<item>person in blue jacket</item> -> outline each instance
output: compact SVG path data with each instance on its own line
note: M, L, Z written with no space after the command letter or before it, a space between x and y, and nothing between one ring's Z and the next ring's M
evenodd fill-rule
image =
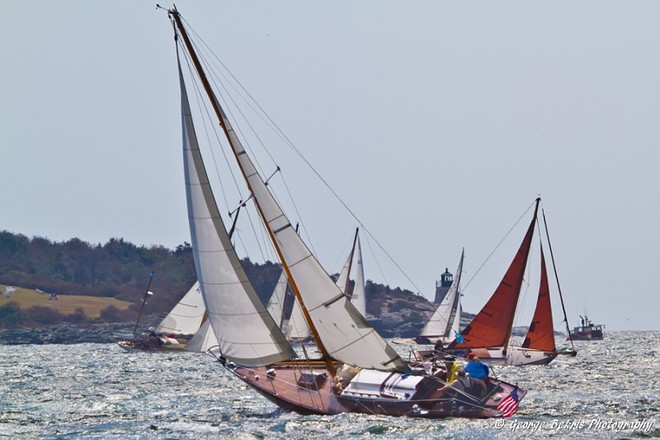
M487 378L489 373L489 369L487 365L481 362L479 358L473 353L469 353L467 357L468 361L464 367L464 371L471 377L475 379L480 379L485 381Z

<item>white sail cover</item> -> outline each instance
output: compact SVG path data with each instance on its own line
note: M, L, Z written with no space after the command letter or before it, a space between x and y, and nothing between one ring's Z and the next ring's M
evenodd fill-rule
M206 352L209 348L217 346L218 342L208 319L206 320L188 343L184 346L184 350L195 352Z
M362 315L362 316L366 317L366 306L365 285L364 272L361 248L359 237L358 236L356 246L357 256L355 276L355 284L351 298L351 302Z
M182 72L179 64L182 112L184 169L191 239L196 270L209 319L218 342L220 355L241 365L250 366L267 365L274 362L294 358L296 354L256 294L243 269L228 236L212 192L197 141Z
M464 255L464 251L462 253L454 280L443 300L429 321L421 331L419 336L432 337L439 337L445 339L452 339L459 328L461 307L460 304L460 294L459 289L463 263Z
M156 332L168 334L172 333L182 335L192 335L196 333L202 323L206 309L198 282L196 282L168 314L156 327Z
M302 306L308 312L322 345L330 356L342 362L359 367L390 371L395 370L409 370L408 366L400 357L365 320L328 275L300 237L268 189L239 140L220 105L216 100L217 107L221 109L222 123L228 134L231 145L241 168L284 266L288 268L288 279Z

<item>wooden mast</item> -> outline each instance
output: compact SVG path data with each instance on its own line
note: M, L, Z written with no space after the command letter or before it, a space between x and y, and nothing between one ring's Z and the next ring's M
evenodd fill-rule
M148 296L149 296L153 293L149 291L149 290L152 280L154 273L153 271L149 273L149 279L144 295L142 299L142 302L133 332L134 337L136 332L140 321L144 306L146 305Z
M180 15L175 8L167 12L172 17L181 36L201 81L203 87L217 116L220 125L228 141L232 146L232 151L236 159L247 186L251 193L254 193L245 171L241 165L227 128L223 122L222 111L204 71L190 39L182 23ZM336 370L332 364L332 359L321 340L302 299L302 296L286 262L272 230L268 227L266 227L271 240L281 262L283 268L286 272L288 280L301 307L301 309L329 371L334 375ZM264 224L267 226L268 222L259 203L255 198L255 205Z

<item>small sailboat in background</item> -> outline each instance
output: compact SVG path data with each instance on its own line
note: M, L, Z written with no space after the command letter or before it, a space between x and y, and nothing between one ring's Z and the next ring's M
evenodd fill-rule
M441 302L435 312L415 340L417 344L438 344L438 342L444 346L454 340L459 331L460 327L461 311L462 311L460 298L461 296L460 287L464 257L464 251L463 249L458 265L455 276L449 289Z
M293 227L245 148L212 87L188 33L177 10L171 9L168 14L174 25L181 96L185 182L192 247L196 270L210 321L219 344L210 351L228 371L278 406L304 414L336 414L345 412L433 418L452 416L487 418L512 415L499 404L513 399L516 407L525 394L523 389L495 378L479 382L458 380L451 384L445 383L447 372L440 363L437 370L428 372L420 364L409 364L373 329L330 277ZM219 211L205 167L196 134L181 62L181 51L191 69L191 76L202 82L198 90L204 91L220 126L245 182L270 242L275 250L320 354L319 358L299 357L276 322L259 299L242 268Z
M512 329L527 263L529 257L541 199L537 197L533 217L523 240L512 262L498 287L485 305L472 321L448 347L445 351L463 357L471 352L483 360L495 365L522 365L547 364L560 354L576 355L575 349L559 352L556 348L548 279L542 245L540 245L541 263L541 278L535 311L527 334L521 346L510 346ZM568 324L560 288L558 287L565 322L568 331ZM547 224L544 217L546 234L551 253Z
M604 336L603 330L606 325L600 324L593 324L585 312L584 317L580 315L581 322L581 326L575 327L570 331L568 338L574 340L603 340Z
M150 328L146 334L137 335L132 338L118 341L118 345L127 350L160 351L178 351L183 350L188 351L205 352L211 347L217 344L209 322L206 318L205 308L198 281L196 282L166 316L161 321L155 328ZM147 303L143 299L143 304Z

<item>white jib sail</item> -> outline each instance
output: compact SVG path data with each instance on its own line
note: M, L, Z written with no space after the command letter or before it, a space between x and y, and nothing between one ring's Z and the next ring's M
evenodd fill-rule
M182 72L179 64L182 112L184 168L191 240L197 274L211 324L218 342L220 353L228 359L245 366L267 365L274 362L294 358L296 354L258 297L241 266L227 233L212 192L197 141Z

